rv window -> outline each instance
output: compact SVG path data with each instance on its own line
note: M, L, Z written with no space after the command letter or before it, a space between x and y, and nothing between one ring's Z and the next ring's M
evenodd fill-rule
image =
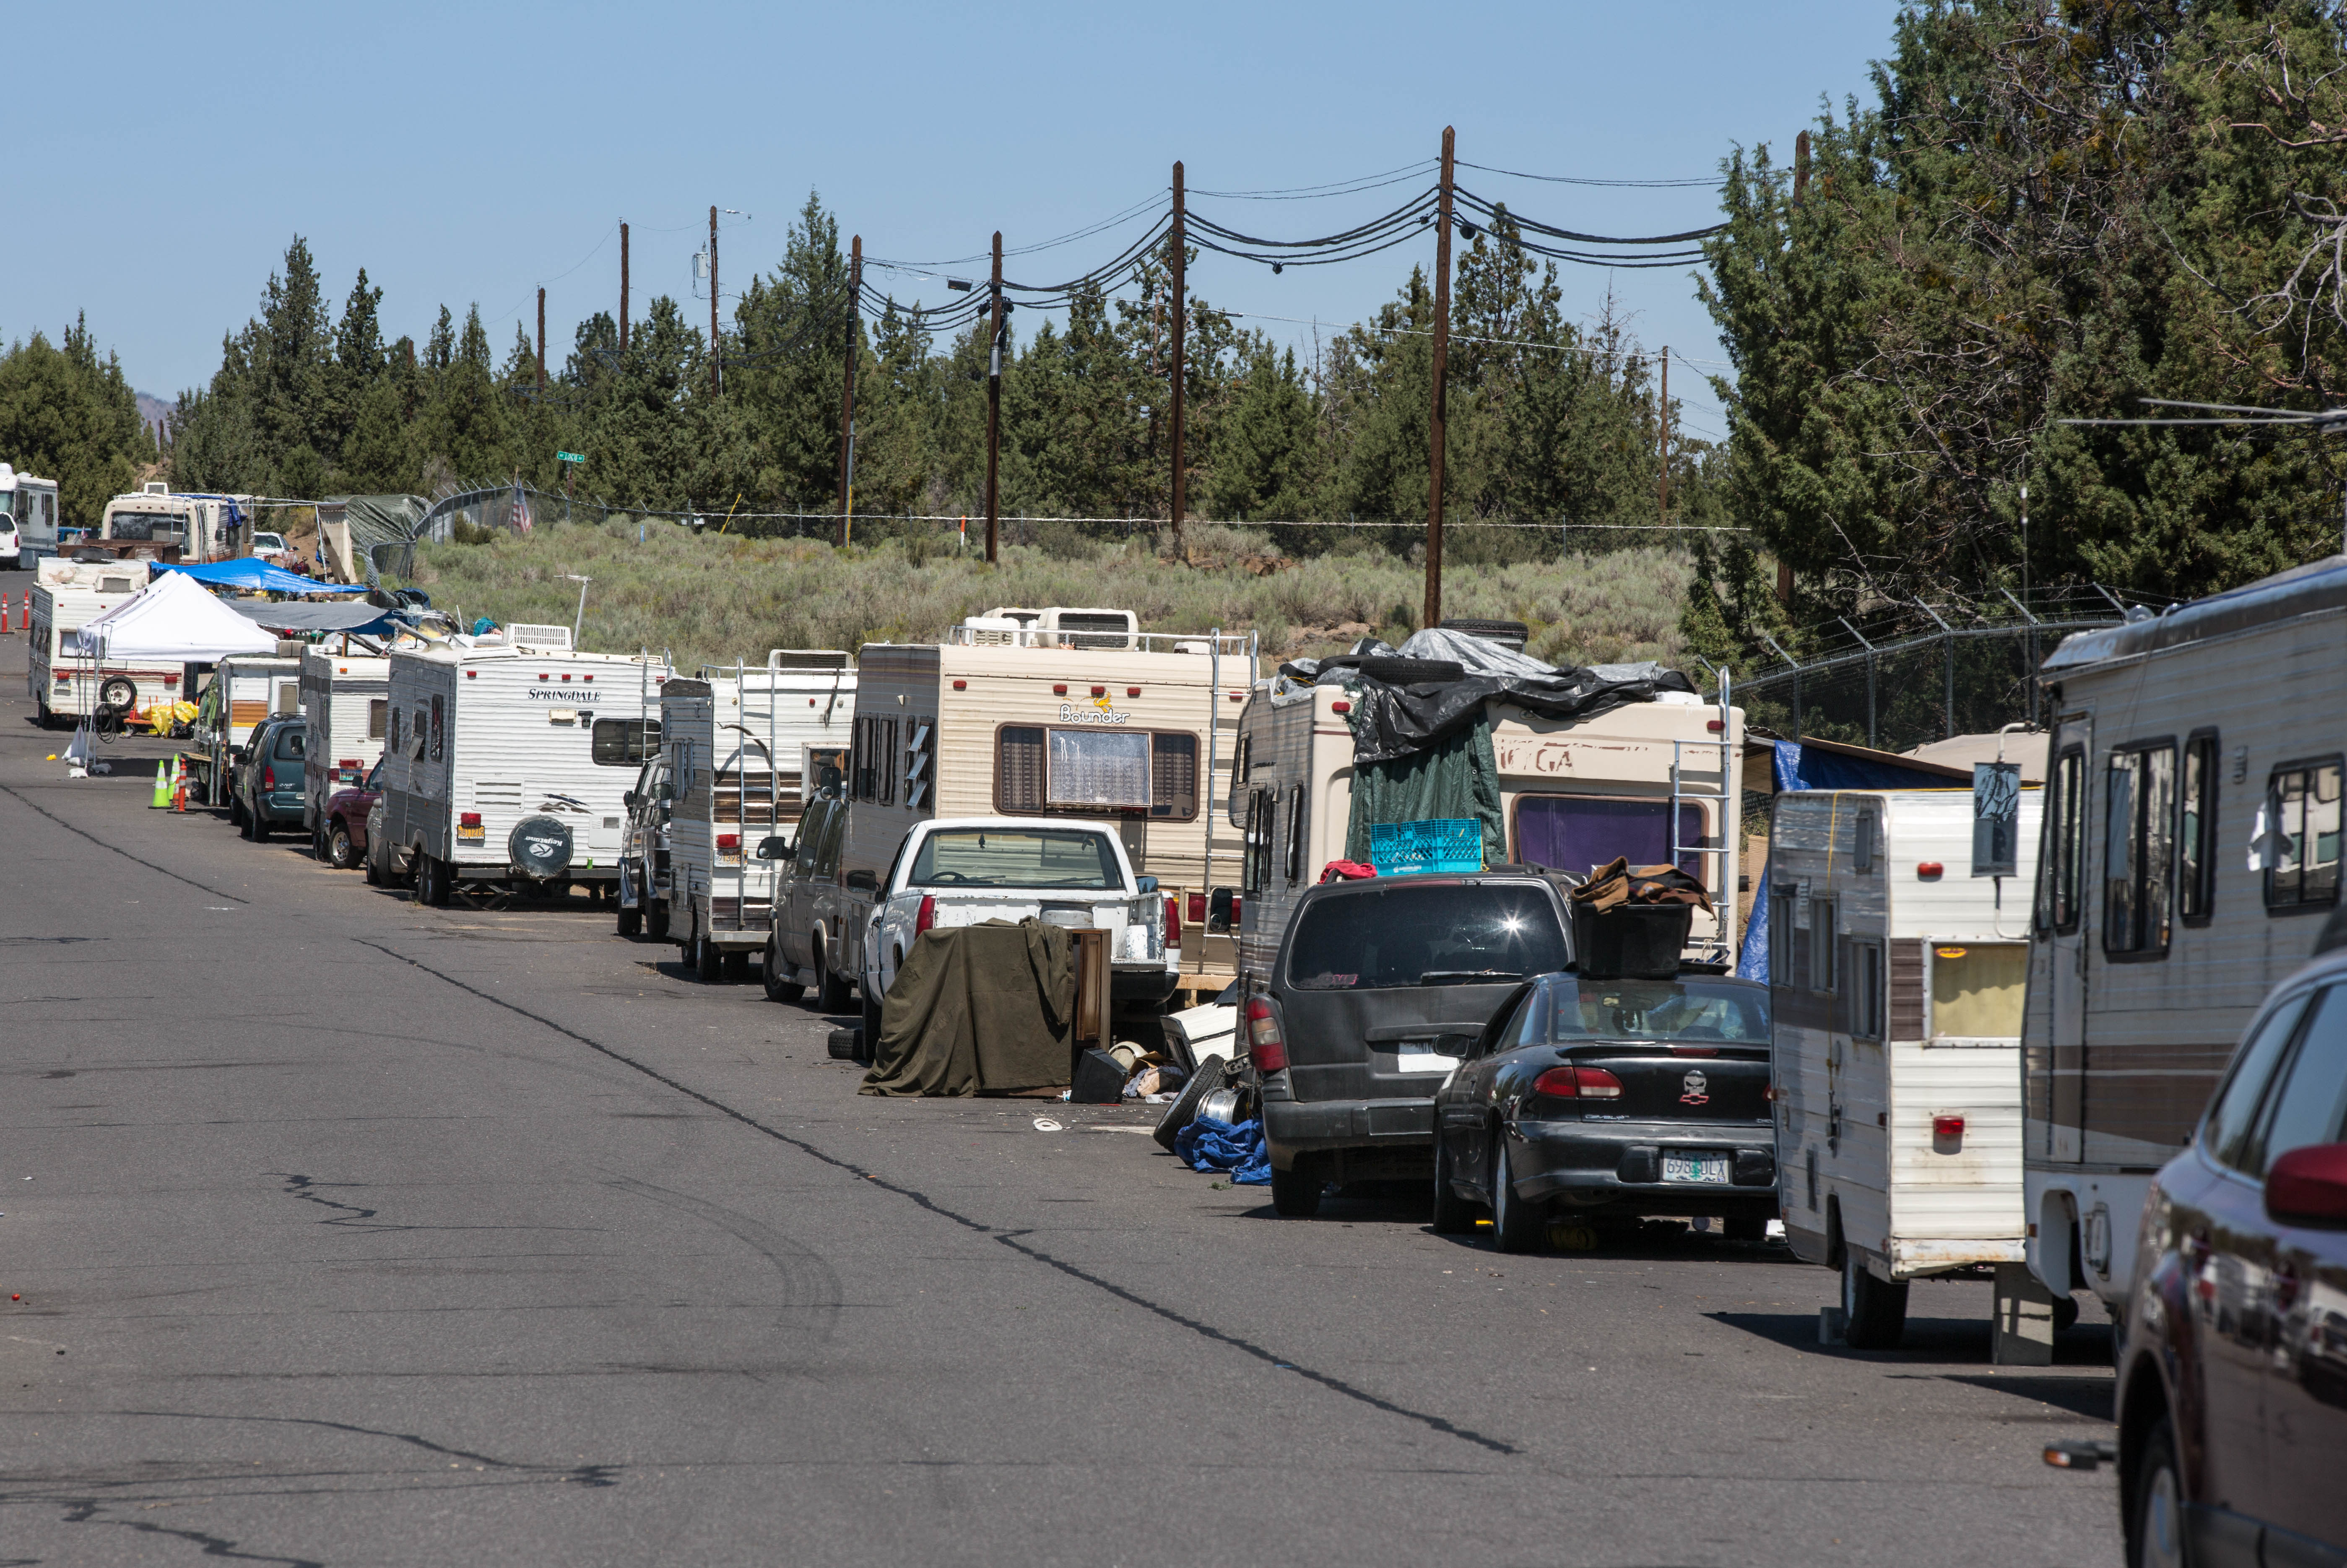
M1635 866L1660 864L1670 860L1670 804L1666 799L1637 800L1529 793L1519 797L1515 808L1516 860L1583 876L1619 856ZM1681 804L1679 840L1682 845L1700 844L1705 831L1704 812L1700 805ZM1701 876L1700 856L1682 856L1678 866L1691 876Z
M442 760L445 755L444 698L436 694L430 699L430 754L434 761Z
M896 797L896 784L899 767L897 745L898 723L894 718L877 721L876 734L878 745L874 763L878 803L894 804Z
M2164 956L2168 945L2175 825L2174 777L2176 756L2173 745L2114 752L2107 765L2103 875L2105 880L2104 948L2110 955Z
M390 713L387 729L385 749L387 753L397 753L401 744L401 712L394 709ZM209 701L220 692L220 688L217 685L207 695ZM213 702L213 710L216 716L218 704Z
M999 732L996 791L998 809L1008 814L1040 811L1044 803L1044 732L1040 728L1008 725Z
M2045 815L2045 849L2041 857L2041 886L2037 921L2041 927L2066 933L2077 929L2084 843L2084 758L2082 750L2075 748L2063 752L2055 767L2051 795Z
M1835 904L1829 899L1813 898L1810 903L1810 915L1808 943L1810 960L1809 987L1814 991L1831 993L1837 989Z
M299 682L287 681L275 683L272 715L291 715L299 712Z
M613 766L640 766L659 747L660 725L659 721L601 719L592 726L590 747L593 763Z
M1885 1037L1885 972L1883 947L1880 941L1869 939L1851 944L1853 968L1849 1031L1856 1040L1881 1040Z
M1242 792L1248 777L1252 734L1244 732L1237 740L1231 763L1230 784L1227 797L1226 816L1232 826L1242 826L1245 802Z
M425 709L420 705L412 712L408 739L411 755L414 760L422 760L425 755L427 733L427 717Z
M2212 732L2191 737L2184 753L2180 803L2181 822L2178 838L2179 867L2178 914L2188 923L2201 923L2209 918L2213 908L2218 778L2218 736Z
M1150 814L1153 817L1187 820L1195 816L1197 811L1198 742L1194 734L1157 733L1152 734Z
M1798 983L1794 965L1792 933L1794 899L1790 889L1772 889L1768 939L1768 979L1772 986L1788 988Z
M1853 869L1860 874L1870 874L1874 870L1876 842L1876 819L1870 812L1860 812L1854 819L1854 841Z
M1299 882L1304 868L1305 792L1300 784L1290 788L1286 815L1286 842L1285 858L1285 870L1287 882L1292 886Z
M2230 1071L2204 1116L2200 1143L2209 1157L2237 1168L2250 1153L2249 1145L2262 1095L2306 1008L2309 996L2301 992L2271 1011L2236 1054Z
M374 699L369 702L368 738L372 740L385 740L390 710L387 699Z
M2270 833L2278 839L2266 872L2265 900L2269 909L2331 906L2337 902L2339 887L2342 766L2337 760L2276 770L2270 784L2267 810Z
M1117 808L1146 808L1150 804L1150 750L1147 733L1105 730L1052 728L1049 733L1046 774L1048 803L1054 805Z
M1928 1033L1933 1038L1973 1039L2011 1039L2021 1035L2027 967L2027 946L2023 943L1939 944L1931 948L1931 1022Z
M1270 809L1265 790L1251 790L1247 793L1243 834L1243 857L1242 887L1247 897L1254 898L1263 891L1265 882L1264 870L1263 835L1267 829L1266 824Z

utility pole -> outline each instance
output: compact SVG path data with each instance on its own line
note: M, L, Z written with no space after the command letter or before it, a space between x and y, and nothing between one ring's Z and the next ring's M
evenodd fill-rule
M623 220L620 226L620 292L618 339L620 352L624 354L629 347L629 225Z
M540 285L538 292L537 388L542 395L546 385L546 290Z
M1441 556L1443 518L1447 356L1449 334L1450 250L1455 138L1454 128L1447 126L1442 135L1440 185L1438 252L1436 267L1430 441L1430 489L1422 626L1436 627L1441 619Z
M1668 524L1670 440L1670 408L1668 392L1669 349L1665 344L1661 351L1661 372L1658 417L1661 465L1658 501L1660 524L1666 528Z
M857 354L857 327L860 320L861 234L852 238L850 282L850 309L846 334L843 405L839 472L839 505L841 515L837 543L844 548L851 539L855 397Z
M987 429L986 511L986 559L990 565L999 559L999 506L998 474L999 421L1002 358L1002 320L1003 309L1001 275L1002 244L1000 231L995 231L992 240L992 259L990 290L990 347Z
M720 353L717 208L712 204L710 209L709 275L711 314L711 374L712 397L722 393L722 362Z
M1176 559L1182 556L1182 533L1186 507L1185 400L1185 285L1186 254L1184 183L1184 164L1177 160L1173 167L1172 280L1173 309L1171 446L1171 512Z
M1793 202L1798 206L1805 200L1807 185L1809 180L1810 155L1810 135L1806 129L1797 134L1795 145Z

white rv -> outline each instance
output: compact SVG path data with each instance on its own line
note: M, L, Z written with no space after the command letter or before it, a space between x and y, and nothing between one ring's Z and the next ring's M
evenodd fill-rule
M242 506L251 497L171 492L167 484L149 483L140 492L114 497L105 507L96 538L119 555L154 554L157 559L171 559L197 562L241 557L252 524Z
M2031 887L2042 791L2020 794L2015 873L2010 877L1973 876L1973 794L1952 790L1790 791L1776 796L1769 864L1768 951L1779 1200L1789 1242L1797 1256L1842 1271L1845 1331L1850 1345L1872 1349L1898 1343L1911 1279L2021 1266L2024 1257L2020 1042Z
M704 979L743 979L749 955L765 946L772 919L775 861L756 853L764 838L794 836L809 792L808 780L842 772L855 707L857 675L849 654L836 650L774 650L763 667L704 668L701 679L671 679L661 690L660 745L668 761L670 883L666 927Z
M78 563L51 557L38 561L28 631L27 690L44 724L86 716L101 702L126 712L161 699L179 701L183 672L179 667L134 667L76 653L70 641L80 628L132 597L147 584L148 568L138 563Z
M304 790L304 825L323 851L326 804L337 789L363 781L383 751L389 716L389 658L346 652L335 654L313 646L305 652L300 674L298 702L308 728Z
M417 651L391 653L384 775L384 834L415 865L418 902L444 906L461 889L548 893L581 884L600 896L616 886L628 792L645 759L647 722L655 723L665 666L641 657L573 651L566 627L513 627L497 641L456 638Z
M214 666L200 697L194 737L206 804L231 805L233 824L241 826L241 805L235 794L235 775L255 727L269 718L300 712L301 660L283 653L269 655L241 655L221 660Z
M2155 1172L2188 1141L2240 1035L2270 987L2307 960L2321 925L2340 900L2343 774L2347 776L2347 686L2338 678L2341 649L2347 644L2347 558L2335 557L2160 614L2066 638L2038 672L2054 720L2024 1039L2029 1268L2056 1296L2090 1287L2124 1317L2139 1221Z
M9 464L0 463L0 569L21 569L56 553L58 520L58 482L17 473Z

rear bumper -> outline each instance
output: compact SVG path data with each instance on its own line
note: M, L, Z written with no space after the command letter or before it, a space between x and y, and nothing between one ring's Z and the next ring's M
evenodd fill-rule
M1181 978L1178 973L1153 963L1146 967L1116 967L1112 969L1111 997L1112 1001L1136 1000L1150 1003L1162 1003L1174 994Z
M1430 1173L1434 1105L1431 1098L1365 1101L1302 1102L1266 1098L1262 1108L1267 1144L1274 1166L1292 1170L1296 1155L1339 1150L1407 1150L1424 1159Z
M1736 1215L1758 1212L1773 1216L1778 1210L1777 1171L1771 1126L1727 1123L1716 1131L1675 1124L1522 1121L1516 1122L1508 1151L1517 1194L1527 1201L1552 1201L1569 1208L1608 1208L1625 1213ZM1662 1173L1665 1153L1727 1155L1731 1178L1728 1184L1664 1182Z

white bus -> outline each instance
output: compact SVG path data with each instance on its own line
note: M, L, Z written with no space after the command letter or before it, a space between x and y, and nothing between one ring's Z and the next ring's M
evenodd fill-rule
M39 559L56 554L58 489L57 481L16 473L9 464L0 463L0 569L31 569Z

